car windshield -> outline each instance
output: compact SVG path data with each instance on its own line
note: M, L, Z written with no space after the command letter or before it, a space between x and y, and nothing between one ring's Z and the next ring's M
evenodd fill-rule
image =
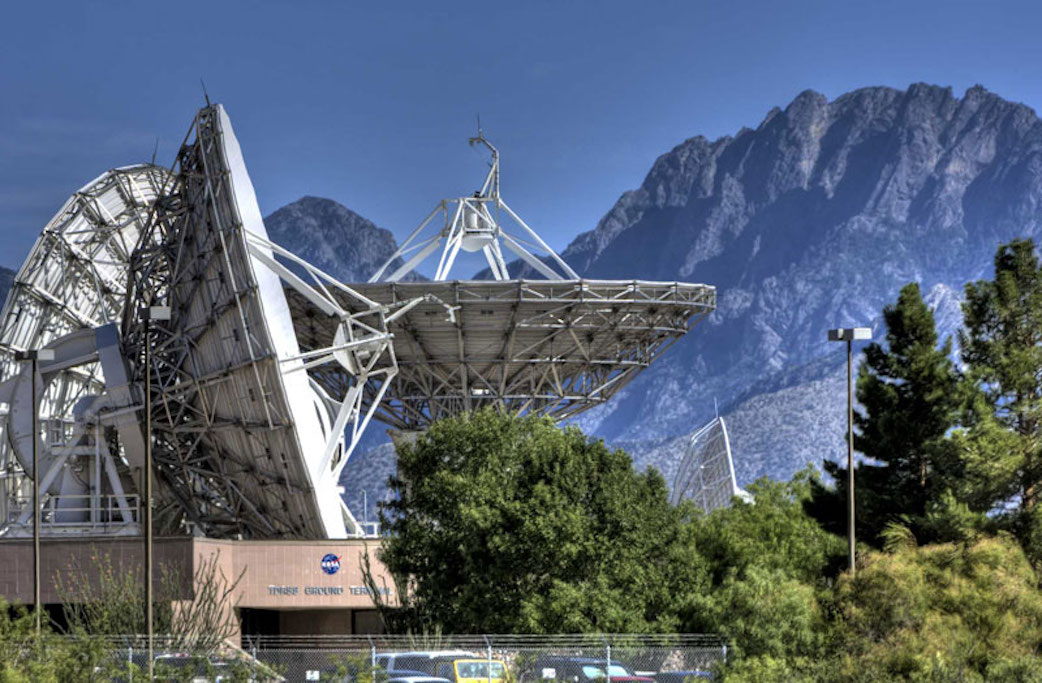
M457 676L460 678L489 678L489 669L488 662L484 661L461 661L456 663ZM492 661L491 678L504 678L504 665L500 662Z
M201 660L197 658L185 655L160 655L154 658L156 666L170 668L185 668L199 664Z
M434 663L430 657L418 656L398 656L394 662L394 670L404 670L419 671L431 674L434 673Z
M585 665L582 667L585 678L593 679L605 677L604 668L602 667L590 665ZM627 677L632 675L623 667L618 665L610 665L608 669L610 677Z

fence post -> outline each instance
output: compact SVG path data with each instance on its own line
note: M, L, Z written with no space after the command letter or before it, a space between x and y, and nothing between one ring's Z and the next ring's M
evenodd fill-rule
M128 676L130 683L134 682L133 681L133 648L132 644L128 644L128 657L127 661L128 665Z
M487 648L487 677L488 683L492 683L492 647L491 642L487 636L488 635L483 635Z
M722 645L722 654L724 662L726 663L727 659L727 644L725 641Z
M376 677L376 648L375 644L372 639L372 637L367 635L367 639L370 645L371 653L371 664L373 679L375 683Z
M611 659L611 646L609 641L605 637L606 651L606 657L605 680L606 683L610 683L611 681L610 675Z

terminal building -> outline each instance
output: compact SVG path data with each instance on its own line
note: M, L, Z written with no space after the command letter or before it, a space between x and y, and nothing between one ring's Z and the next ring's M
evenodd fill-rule
M144 163L105 172L73 195L44 229L17 275L0 317L0 598L33 604L33 532L41 533L41 602L58 614L57 573L92 566L91 558L104 554L117 567L140 571L147 527L154 531L154 563L187 578L213 557L227 578L241 577L227 603L241 634L351 634L380 632L374 596L361 577L361 560L368 553L380 598L393 605L395 585L377 559L378 536L368 535L344 500L340 477L364 430L374 421L406 434L422 431L435 420L490 405L563 419L606 401L716 306L715 288L703 284L582 279L525 223L500 195L499 153L481 133L469 141L491 153L490 169L477 193L441 202L367 283L343 283L269 240L239 143L224 107L210 104L199 111L171 169ZM480 278L453 279L462 251L487 265ZM433 279L404 277L437 258ZM191 600L198 587L186 579L180 600Z

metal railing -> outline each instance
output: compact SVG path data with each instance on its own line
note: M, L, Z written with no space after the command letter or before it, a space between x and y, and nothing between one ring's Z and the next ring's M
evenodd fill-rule
M127 495L102 494L98 495L84 494L48 498L41 506L40 517L41 527L48 528L120 527L138 523L139 516L139 497L133 494ZM14 524L29 510L31 516L31 499L23 496L9 499L7 522Z

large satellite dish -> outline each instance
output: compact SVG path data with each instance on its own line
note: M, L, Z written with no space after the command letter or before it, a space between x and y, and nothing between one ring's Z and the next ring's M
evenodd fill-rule
M219 104L200 109L170 171L148 165L112 170L79 191L46 227L21 271L0 317L0 505L0 535L26 534L32 514L29 498L34 437L40 441L44 534L137 534L145 440L144 387L149 384L155 479L155 526L158 533L198 533L217 538L338 538L362 532L340 494L339 475L372 417L405 431L425 429L433 420L488 405L564 418L608 399L715 307L714 287L671 282L582 280L499 196L499 152L480 134L471 140L492 152L492 167L478 193L441 203L370 282L346 285L269 241L240 148L227 113ZM493 280L447 280L461 251L484 255ZM404 282L400 279L441 248L435 282ZM41 363L34 379L27 364L14 363L14 352L47 347L55 360ZM510 279L504 249L544 279ZM155 306L170 307L170 321L145 322L142 310ZM33 436L34 411L42 418L40 433ZM43 395L39 406L31 399L35 385Z
M175 184L157 205L155 221L132 256L132 281L123 320L123 347L129 349L134 381L141 385L145 372L151 372L156 474L162 490L156 516L157 526L171 530L187 526L212 536L341 538L358 525L342 500L338 477L373 410L360 411L362 387L375 386L378 395L397 371L386 320L392 308L373 303L302 260L294 263L311 279L310 283L283 265L275 257L296 258L269 242L237 139L224 108L216 104L200 110L193 127L194 139L181 148L175 166ZM308 303L307 315L324 321L324 335L310 335L307 350L298 341L284 286ZM148 332L135 307L156 304L171 307L171 320ZM317 384L308 372L327 365L341 367L344 381L335 386ZM152 367L144 369L142 350L152 348ZM351 439L344 443L344 429L351 424ZM355 304L350 311L342 306L347 300Z
M737 486L728 432L723 418L717 417L694 433L690 438L672 487L672 503L676 504L686 498L692 499L704 512L730 506L733 496L738 496L748 501L751 497Z
M716 288L701 284L631 280L618 281L581 279L520 217L500 195L500 153L480 133L469 142L491 151L491 165L479 190L472 195L442 200L367 283L351 286L366 299L391 307L424 296L425 302L410 309L390 324L400 374L384 395L381 386L366 386L366 405L377 405L378 419L402 431L423 430L435 420L493 404L512 411L544 414L560 420L607 401L716 306ZM492 280L449 280L460 251L484 254ZM439 254L434 282L401 282L402 278L435 254ZM544 279L510 279L504 249ZM302 333L302 343L317 344L330 332L316 325L314 338ZM360 311L358 300L343 300L344 308ZM291 304L295 310L305 305L292 295ZM337 377L324 375L318 381L335 383ZM444 316L445 305L454 315Z
M45 227L18 272L0 316L0 430L0 486L0 533L11 535L31 534L32 416L32 378L29 364L14 361L15 351L44 348L55 350L53 362L41 363L38 380L40 425L45 436L40 443L41 489L46 499L43 515L56 532L79 532L91 528L110 534L137 533L137 503L133 481L143 462L143 437L137 417L126 409L136 401L129 391L115 324L122 318L126 294L127 272L131 254L148 224L156 200L172 180L168 170L147 164L108 171L77 191Z
M144 458L143 387L150 374L156 492L155 526L160 533L200 533L214 537L343 537L360 529L339 495L338 477L374 410L362 408L363 388L379 392L398 372L386 323L408 309L408 301L392 308L364 299L339 282L269 242L238 142L224 108L215 104L200 111L171 171L151 166L128 167L105 174L78 192L46 227L18 275L0 320L0 414L3 505L0 535L22 535L30 530L34 386L40 391L42 521L46 533L138 533L138 492ZM330 334L303 350L298 343L284 288L290 288L310 304L308 315L325 319ZM41 363L34 383L29 365L14 363L15 351L50 347L56 358ZM317 384L309 372L330 363L343 368L343 383L330 389ZM147 328L140 310L153 305L170 306L172 320ZM293 273L275 257L293 261ZM350 311L340 305L345 299L356 302Z

